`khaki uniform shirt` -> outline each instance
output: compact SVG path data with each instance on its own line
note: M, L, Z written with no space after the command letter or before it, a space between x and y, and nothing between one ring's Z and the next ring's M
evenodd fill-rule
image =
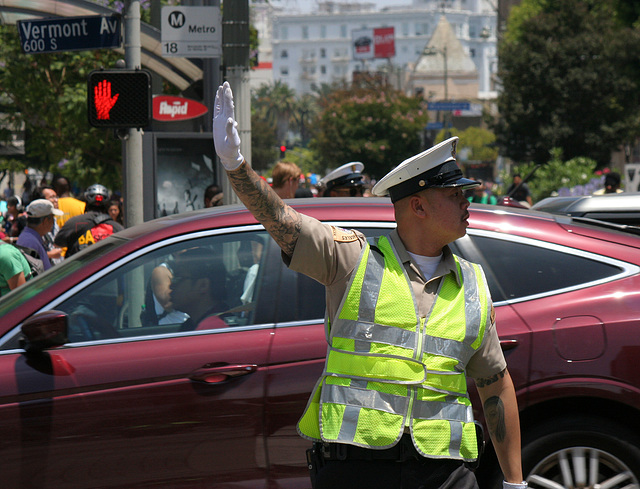
M341 229L320 222L306 215L301 215L302 219L301 232L290 261L283 255L284 259L292 270L305 274L325 285L326 292L327 314L333 323L353 270L357 267L366 238L358 231ZM438 265L432 278L426 281L417 266L411 259L395 229L389 236L410 279L420 316L426 317L434 304L441 278L447 274L452 273L460 280L452 253L448 247L443 248L443 259ZM496 375L506 368L506 364L496 331L492 306L491 324L487 327L482 345L470 360L467 366L467 375L473 378L486 378Z

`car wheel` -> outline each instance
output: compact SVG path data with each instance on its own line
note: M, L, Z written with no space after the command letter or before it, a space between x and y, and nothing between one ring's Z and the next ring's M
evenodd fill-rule
M591 489L601 487L612 489L640 489L640 443L625 427L599 418L579 416L573 419L556 420L554 423L541 426L525 435L522 453L525 478L531 489L542 488L558 489L567 488L580 488Z

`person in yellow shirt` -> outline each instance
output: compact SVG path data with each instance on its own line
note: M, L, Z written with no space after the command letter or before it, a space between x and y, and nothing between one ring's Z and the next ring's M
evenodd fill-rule
M86 203L71 196L70 187L70 182L65 176L58 176L53 183L53 186L58 196L58 207L63 213L63 215L56 218L59 229L72 217L82 215L85 211Z
M604 183L604 187L600 189L593 192L593 195L600 195L616 193L621 193L624 191L620 187L621 181L621 177L619 173L615 172L609 172L605 177Z

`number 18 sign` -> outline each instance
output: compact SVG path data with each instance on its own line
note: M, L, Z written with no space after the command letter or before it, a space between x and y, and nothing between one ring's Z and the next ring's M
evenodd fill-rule
M211 58L222 57L222 29L220 7L200 7L164 6L161 12L161 27L162 55L166 57Z

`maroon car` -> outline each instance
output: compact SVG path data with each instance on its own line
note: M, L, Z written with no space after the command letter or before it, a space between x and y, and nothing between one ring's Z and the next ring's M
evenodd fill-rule
M0 474L3 488L310 488L305 458L308 442L297 435L296 424L323 366L326 345L323 332L324 290L319 283L286 269L274 242L242 206L225 206L155 220L111 236L0 299ZM640 371L635 364L640 346L640 236L576 222L572 218L502 207L472 205L468 235L452 244L455 253L484 266L496 309L498 330L517 392L521 415L525 475L531 488L589 487L630 488L640 485ZM171 270L183 252L204 247L211 263L201 263L203 270L217 262L215 276L224 308L197 324L189 324L184 314L164 314L151 288L151 274L159 267ZM359 229L369 236L385 233L394 227L391 202L383 198L291 200L297 210L342 227ZM478 475L483 487L491 488L502 477L489 444Z

